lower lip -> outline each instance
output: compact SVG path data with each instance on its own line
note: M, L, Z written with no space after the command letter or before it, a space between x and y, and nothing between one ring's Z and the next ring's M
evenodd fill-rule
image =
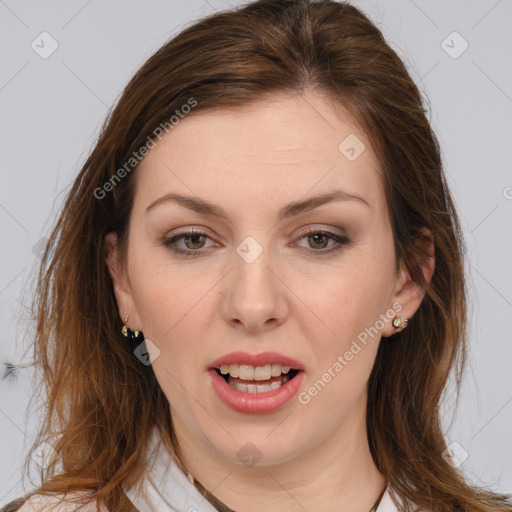
M213 387L219 398L228 406L235 411L243 413L258 414L270 413L276 411L282 407L296 395L305 377L304 371L299 371L295 377L276 389L267 392L254 394L241 392L232 388L217 372L214 368L208 371L211 378Z

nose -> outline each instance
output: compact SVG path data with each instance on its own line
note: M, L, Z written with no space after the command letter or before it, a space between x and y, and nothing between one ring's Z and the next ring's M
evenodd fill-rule
M233 326L242 326L249 332L267 331L273 329L285 322L289 310L286 298L286 287L279 275L276 264L272 262L268 252L264 250L256 259L244 259L243 253L233 255L234 267L223 282L223 302L222 306L224 319Z

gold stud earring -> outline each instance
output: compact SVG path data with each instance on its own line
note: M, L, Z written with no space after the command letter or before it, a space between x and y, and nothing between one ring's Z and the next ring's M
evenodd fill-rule
M124 337L131 338L132 340L136 340L141 336L141 332L137 331L138 330L132 331L128 328L126 324L128 320L128 314L125 319L125 323L124 323L121 331Z
M394 319L392 323L393 323L393 326L402 330L406 328L407 326L408 321L407 319L401 320L399 315L397 315Z
M121 331L124 337L128 337L129 336L128 329L127 325L126 325L128 320L128 316L127 314Z

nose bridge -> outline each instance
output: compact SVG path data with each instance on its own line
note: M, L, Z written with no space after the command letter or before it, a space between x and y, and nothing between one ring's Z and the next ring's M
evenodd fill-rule
M275 323L282 323L285 313L285 302L279 280L275 278L274 274L271 269L274 265L270 257L270 251L261 244L253 236L248 236L236 246L233 261L234 266L229 283L229 289L225 295L224 313L227 321L245 324L248 329L254 330L265 326L271 320Z

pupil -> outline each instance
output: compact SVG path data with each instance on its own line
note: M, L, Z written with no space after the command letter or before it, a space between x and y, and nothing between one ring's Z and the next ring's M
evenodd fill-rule
M316 234L309 237L311 239L316 239L313 243L313 245L320 243L318 241L319 237L321 240L322 238L325 239L326 237L326 235L322 234ZM320 244L322 248L325 247L325 244Z
M203 238L203 235L199 235L200 234L196 235L190 235L186 238L192 240L192 243L193 245L200 244L200 243L197 239ZM196 247L195 247L193 248L198 248Z

